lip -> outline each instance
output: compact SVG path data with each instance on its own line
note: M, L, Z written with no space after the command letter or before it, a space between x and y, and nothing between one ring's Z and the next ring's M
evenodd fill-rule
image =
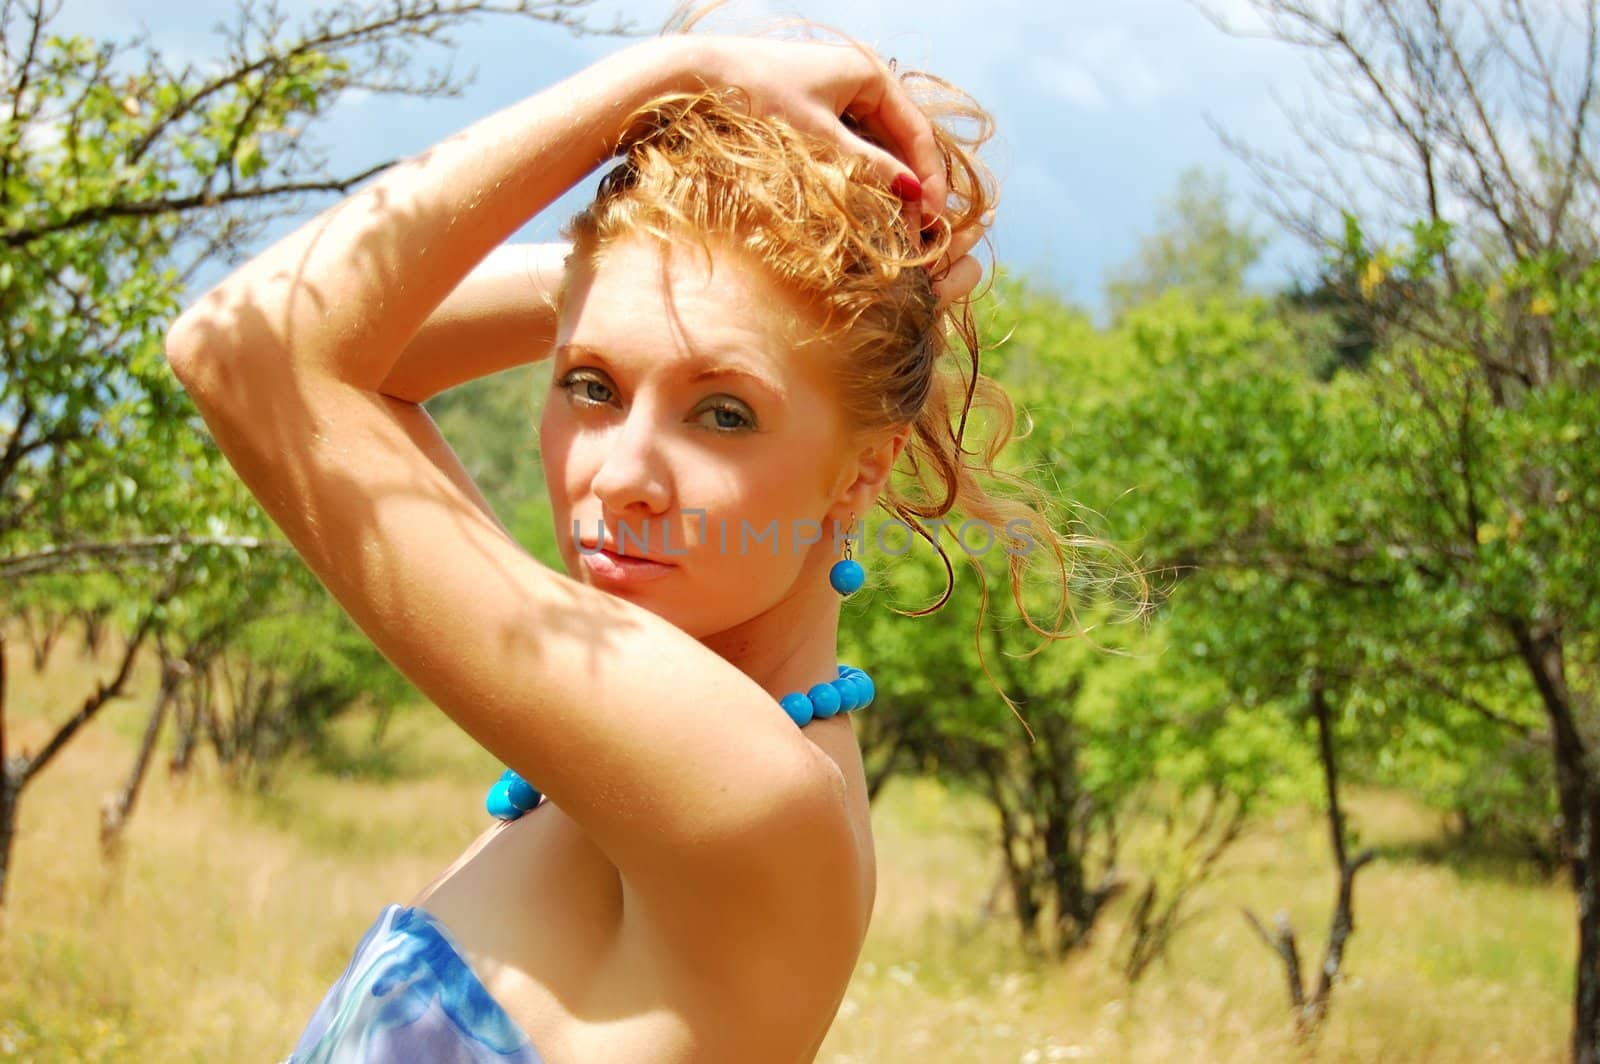
M581 561L593 576L604 582L616 584L633 584L647 582L664 576L677 567L668 563L618 554L605 548L596 551L592 545L584 544L579 553Z

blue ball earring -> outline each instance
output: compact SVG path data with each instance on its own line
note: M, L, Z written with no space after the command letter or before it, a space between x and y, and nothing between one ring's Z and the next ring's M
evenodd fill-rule
M844 550L845 558L838 561L830 568L829 579L831 587L842 596L849 596L861 588L864 583L865 576L863 567L852 558L853 550L853 540L847 531ZM856 515L852 512L851 517L850 530L854 529Z

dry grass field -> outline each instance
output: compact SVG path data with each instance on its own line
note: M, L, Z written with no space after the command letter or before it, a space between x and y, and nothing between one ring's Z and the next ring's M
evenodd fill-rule
M1111 964L1122 909L1113 909L1090 948L1060 967L1026 963L1005 918L979 918L996 870L990 820L980 803L925 781L893 781L874 810L881 864L879 905L858 973L820 1058L823 1062L1264 1061L1563 1061L1574 949L1573 899L1562 886L1513 869L1390 857L1371 865L1357 881L1355 931L1328 1026L1313 1053L1294 1047L1280 968L1238 912L1289 910L1307 948L1325 932L1333 885L1323 824L1311 810L1291 811L1255 824L1197 900L1198 915L1141 984L1130 990ZM379 755L370 750L368 722L353 717L338 732L352 772L293 765L271 797L234 793L203 759L188 779L172 780L157 758L119 860L108 865L98 850L99 805L128 771L155 676L145 667L132 697L114 704L25 793L6 909L0 917L0 1061L278 1061L380 907L412 896L486 824L481 795L499 767L441 715L425 707L399 715ZM8 742L13 751L40 743L48 725L80 702L97 670L75 647L62 646L43 675L33 673L19 639L9 644ZM1357 792L1350 802L1365 841L1390 844L1399 855L1437 835L1438 819L1398 794Z

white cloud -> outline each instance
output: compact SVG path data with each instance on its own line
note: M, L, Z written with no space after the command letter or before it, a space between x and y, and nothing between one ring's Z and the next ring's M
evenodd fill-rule
M1141 108L1155 103L1170 95L1174 88L1158 71L1156 54L1163 43L1159 37L1142 35L1136 37L1122 24L1109 24L1085 28L1063 37L1061 46L1037 50L1053 57L1036 59L1031 73L1037 84L1079 109L1093 111L1115 108Z
M1075 61L1038 62L1035 77L1041 85L1059 95L1069 103L1085 110L1102 110L1107 104L1107 98L1097 77L1089 70Z
M1167 94L1169 88L1152 61L1164 42L1160 37L1141 34L1136 38L1125 24L1112 24L1094 28L1074 43L1074 51L1110 82L1117 95L1123 102L1135 105L1150 103Z
M1205 0L1198 5L1200 10L1236 32L1253 33L1265 32L1267 24L1252 0Z

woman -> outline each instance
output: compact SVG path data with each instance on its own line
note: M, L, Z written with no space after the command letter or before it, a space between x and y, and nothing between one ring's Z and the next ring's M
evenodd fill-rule
M1037 518L1030 507L984 494L961 439L972 397L998 405L1002 440L1012 423L1004 395L978 373L965 299L982 272L969 255L993 198L973 149L934 117L982 112L912 96L918 85L862 47L811 42L675 36L634 46L459 133L386 174L245 265L183 315L169 334L168 356L227 457L339 603L417 687L511 769L488 799L499 820L409 905L386 907L302 1036L293 1060L789 1061L814 1059L848 983L873 910L875 865L861 760L846 711L872 700L872 682L836 662L839 559L877 504L903 517ZM539 437L566 575L532 560L497 521L419 403L467 379L546 356L554 361ZM526 221L620 149L626 156L570 230L571 249L495 249ZM964 323L972 378L940 368L948 325ZM922 497L888 484L902 453Z

